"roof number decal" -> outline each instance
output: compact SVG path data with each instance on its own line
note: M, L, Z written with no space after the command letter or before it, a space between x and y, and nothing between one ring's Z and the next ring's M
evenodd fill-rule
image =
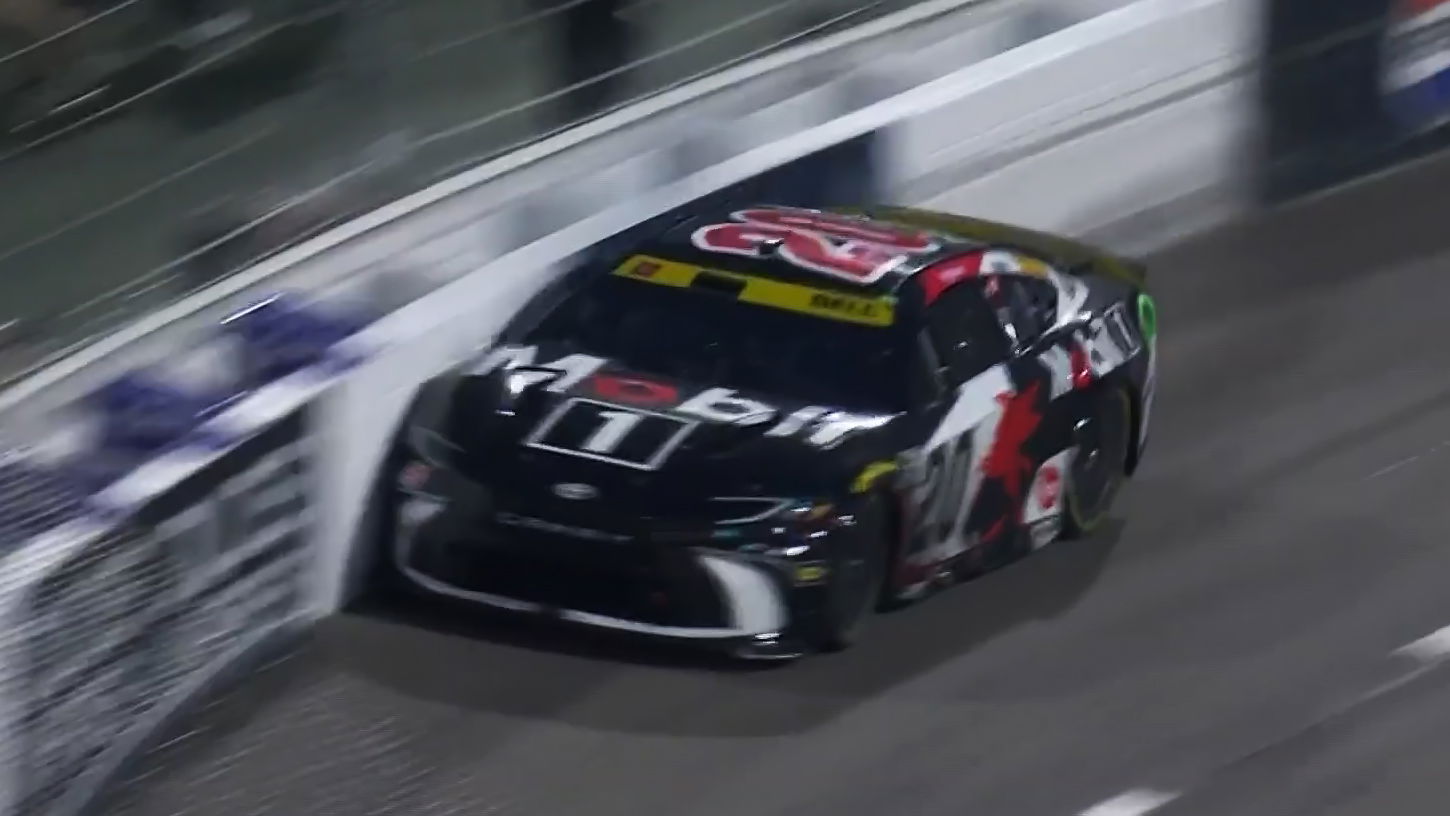
M930 233L887 223L843 215L796 208L755 208L732 212L732 222L708 225L695 230L691 236L692 243L701 250L752 257L758 256L766 244L779 243L779 257L803 269L861 285L871 285L912 256L933 252L941 245Z

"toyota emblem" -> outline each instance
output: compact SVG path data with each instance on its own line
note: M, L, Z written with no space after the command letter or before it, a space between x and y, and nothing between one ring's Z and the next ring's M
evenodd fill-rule
M561 498L569 500L587 500L595 498L599 495L598 489L591 485L579 483L560 483L553 486L553 492Z

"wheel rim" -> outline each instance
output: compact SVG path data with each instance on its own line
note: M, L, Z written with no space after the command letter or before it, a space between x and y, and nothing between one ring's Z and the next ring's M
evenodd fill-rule
M1094 414L1078 424L1076 428L1078 450L1072 466L1073 491L1080 517L1086 523L1094 523L1113 496L1122 462L1118 452L1125 450L1127 423L1120 414L1120 396L1109 399L1101 400Z

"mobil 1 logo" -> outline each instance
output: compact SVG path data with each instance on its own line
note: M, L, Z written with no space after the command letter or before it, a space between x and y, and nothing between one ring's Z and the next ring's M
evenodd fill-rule
M574 398L564 402L544 419L524 442L528 447L590 459L642 470L657 470L669 456L698 425L698 421L672 414L614 404L583 398Z

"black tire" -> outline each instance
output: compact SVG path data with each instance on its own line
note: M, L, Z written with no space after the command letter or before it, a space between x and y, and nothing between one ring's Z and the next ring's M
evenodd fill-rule
M1131 398L1126 390L1118 385L1106 385L1093 393L1087 412L1075 430L1078 452L1072 464L1066 486L1063 537L1067 539L1084 537L1095 531L1108 516L1125 477L1132 440L1132 413Z
M905 546L903 539L903 529L902 506L900 498L889 493L881 496L880 500L885 516L882 563L875 610L881 613L899 611L912 605L921 599L922 595L908 592L898 585L897 570L903 557L899 547Z
M871 497L856 515L857 522L849 537L844 539L831 566L829 597L811 639L813 648L822 652L842 651L855 644L867 620L878 610L885 581L889 549L890 519L884 499L880 495Z

